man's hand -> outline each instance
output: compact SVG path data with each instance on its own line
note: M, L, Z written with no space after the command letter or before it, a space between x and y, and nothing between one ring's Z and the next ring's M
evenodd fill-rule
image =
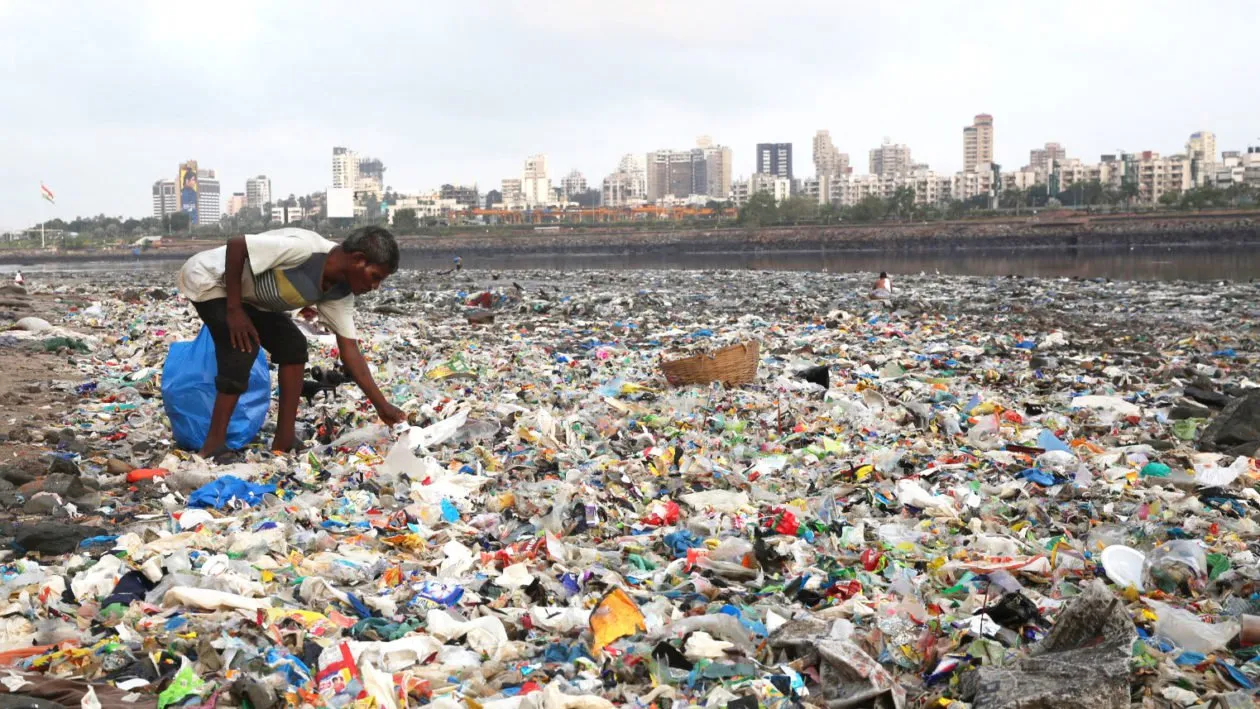
M384 403L376 409L378 414L384 423L391 427L401 422L406 422L407 416L405 412L398 407L388 403Z
M231 344L234 348L244 352L254 351L260 344L259 336L251 320L242 307L238 306L227 306L226 319L229 330Z

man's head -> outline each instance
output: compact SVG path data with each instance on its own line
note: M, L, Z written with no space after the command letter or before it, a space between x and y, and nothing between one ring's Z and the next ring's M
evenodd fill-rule
M383 227L369 226L355 230L342 242L341 247L349 259L349 265L346 271L347 281L354 295L361 295L378 288L383 280L397 270L399 263L399 248L393 235Z

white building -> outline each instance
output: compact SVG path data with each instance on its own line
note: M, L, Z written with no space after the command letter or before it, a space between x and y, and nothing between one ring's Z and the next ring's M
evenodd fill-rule
M543 206L551 203L551 181L548 175L548 162L546 154L537 154L526 158L523 169L522 174L520 191L527 206Z
M620 170L605 177L602 183L601 198L601 205L608 207L638 206L646 203L646 189L644 176L640 173L634 173Z
M359 176L359 157L356 152L344 147L333 147L332 152L332 188L343 188L356 189Z
M848 153L840 152L833 143L829 131L825 129L819 129L813 140L813 157L816 173L819 177L840 175L848 173L850 160Z
M964 172L976 172L980 170L982 165L993 162L994 150L993 117L988 114L979 114L974 117L973 125L964 127L963 132Z
M733 154L731 148L719 145L713 145L711 139L707 145L697 145L702 150L705 165L706 185L705 194L719 201L727 199L731 189L733 162Z
M214 169L198 169L197 225L204 225L217 224L222 218L221 206L221 188Z
M287 207L278 205L273 205L271 211L271 221L282 225L301 222L305 216L304 211L300 206Z
M159 218L179 210L178 196L175 179L164 179L154 182L152 189L152 198L153 216Z
M563 196L566 200L577 194L586 192L588 187L587 181L580 171L574 169L563 178L561 182L561 188Z
M514 178L504 178L501 182L501 190L500 190L503 207L509 209L519 209L525 207L525 199L522 190L522 180Z
M886 137L881 146L870 151L869 158L869 173L876 175L900 175L909 173L914 167L911 157L911 152L909 146L902 144L892 144Z
M777 204L791 197L792 180L785 176L771 175L756 173L749 178L748 188L749 194L764 193L771 195Z
M741 179L732 182L730 196L730 200L736 207L741 207L747 203L750 196L750 185L748 180Z
M264 175L260 175L246 180L246 206L252 209L257 209L261 211L266 204L272 201L271 181Z

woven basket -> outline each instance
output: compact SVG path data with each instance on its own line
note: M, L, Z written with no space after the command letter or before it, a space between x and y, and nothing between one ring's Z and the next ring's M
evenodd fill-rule
M714 352L670 361L661 360L661 368L669 384L676 387L697 384L707 384L718 380L728 387L746 384L755 380L759 358L759 342L751 341L720 349Z

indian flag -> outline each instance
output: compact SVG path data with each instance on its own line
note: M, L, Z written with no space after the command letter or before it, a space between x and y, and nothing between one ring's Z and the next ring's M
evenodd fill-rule
M55 196L53 192L45 185L41 181L41 196L46 200L51 203L55 204Z

